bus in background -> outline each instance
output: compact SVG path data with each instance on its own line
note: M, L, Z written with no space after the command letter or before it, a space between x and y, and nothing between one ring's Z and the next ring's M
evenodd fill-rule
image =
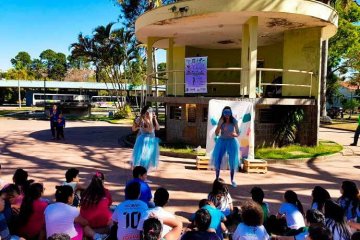
M92 107L103 108L115 108L119 103L121 107L124 105L125 101L125 97L123 96L115 97L117 96L92 96L91 99L91 103ZM119 101L116 99L119 98Z
M46 103L48 104L52 104L64 102L89 102L89 96L87 95L67 94L54 94L48 93L50 94L38 93L26 92L26 106L44 106L44 100L46 97Z

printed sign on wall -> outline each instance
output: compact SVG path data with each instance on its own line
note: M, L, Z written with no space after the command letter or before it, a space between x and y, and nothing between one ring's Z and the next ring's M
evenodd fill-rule
M209 101L208 120L207 129L206 152L207 156L211 156L213 150L215 145L216 139L215 131L222 113L224 107L228 106L231 108L233 116L237 121L240 133L238 137L239 144L240 146L239 151L240 161L246 159L254 159L254 119L253 104L249 102L241 101L236 101L216 100L214 99Z
M193 57L191 58L185 58L185 93L207 93L207 57Z

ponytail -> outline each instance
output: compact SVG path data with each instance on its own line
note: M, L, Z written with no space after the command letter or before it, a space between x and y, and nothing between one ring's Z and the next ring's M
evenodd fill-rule
M302 214L304 215L303 207L301 203L298 198L297 194L293 191L291 190L289 190L285 192L284 197L286 201L287 202L292 204L296 206L301 213Z

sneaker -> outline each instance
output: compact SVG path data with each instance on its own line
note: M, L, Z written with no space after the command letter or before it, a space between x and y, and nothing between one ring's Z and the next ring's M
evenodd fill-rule
M351 143L350 146L357 146L357 144L353 143Z
M236 182L234 181L231 182L232 187L236 188L237 186Z

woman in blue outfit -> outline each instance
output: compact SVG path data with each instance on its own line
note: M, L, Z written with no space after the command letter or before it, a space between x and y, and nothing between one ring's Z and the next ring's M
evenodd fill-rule
M145 106L141 111L141 115L135 120L131 130L135 131L140 130L136 140L133 151L132 156L132 163L133 167L138 166L142 166L147 169L154 168L158 167L159 153L159 139L155 137L155 130L159 130L159 125L153 110L150 106Z
M223 158L226 152L228 154L229 164L231 175L231 183L233 187L236 187L236 183L234 180L234 175L235 171L239 166L239 143L237 139L239 133L238 123L236 119L232 115L232 111L230 107L226 106L223 110L216 129L215 134L217 138L211 159L211 165L215 167L216 171L216 179L219 179L220 169L223 163L222 162Z

